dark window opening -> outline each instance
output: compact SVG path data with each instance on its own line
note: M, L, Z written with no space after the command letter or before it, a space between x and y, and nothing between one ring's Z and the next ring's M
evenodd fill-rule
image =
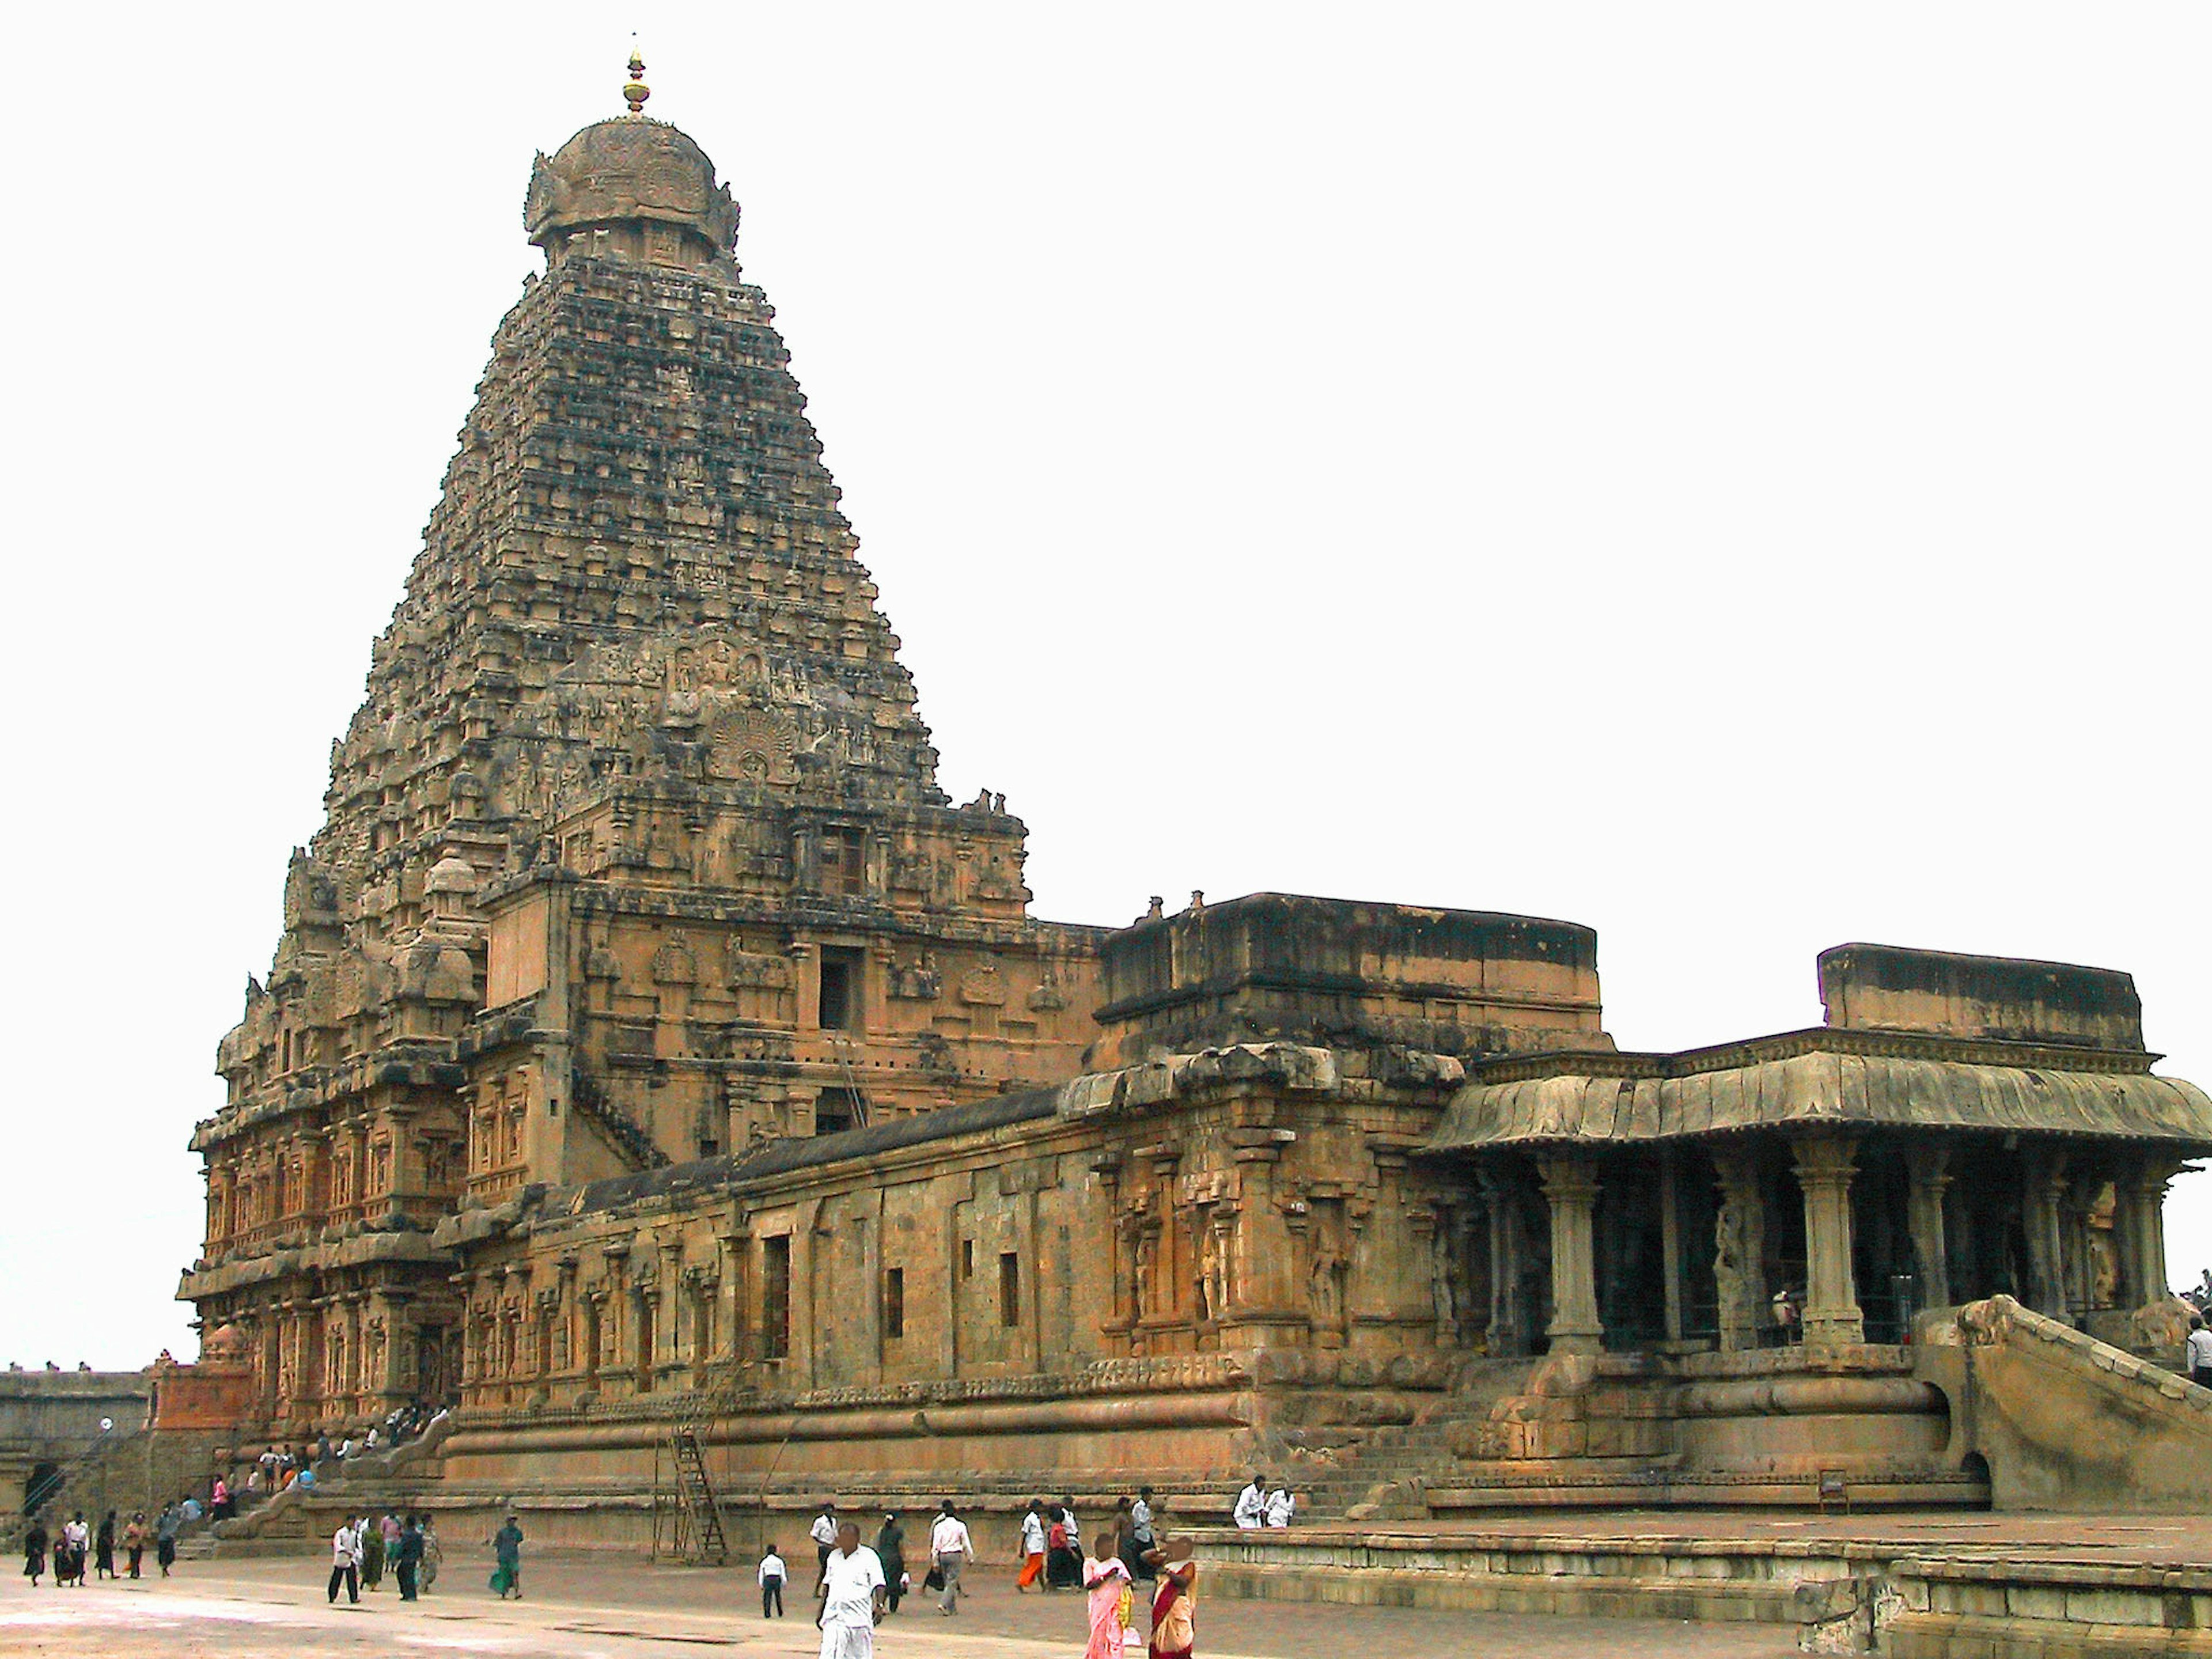
M822 950L819 975L818 1025L825 1030L850 1030L860 1029L863 957L861 951L846 947L825 947Z
M884 1286L883 1323L884 1336L889 1340L902 1339L904 1318L903 1270L895 1267L886 1270Z
M837 828L824 830L822 848L823 887L829 893L848 896L861 896L866 890L864 833L858 829Z
M834 1133L856 1127L865 1121L865 1102L858 1091L847 1086L823 1090L817 1097L815 1111L815 1133L818 1135Z
M960 1277L963 1281L972 1278L974 1271L974 1241L970 1239L962 1241L961 1254Z
M720 1146L719 1140L712 1137L700 1137L697 1143L699 1158L705 1158L714 1157L719 1153Z
M786 1235L767 1238L763 1243L763 1358L775 1359L787 1357L790 1347L791 1238Z
M1002 1327L1013 1328L1019 1323L1020 1275L1018 1255L1012 1252L1005 1252L1000 1257L999 1312Z

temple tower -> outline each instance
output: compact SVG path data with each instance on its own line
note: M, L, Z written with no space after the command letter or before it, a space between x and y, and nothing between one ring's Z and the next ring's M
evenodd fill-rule
M340 1422L390 1400L449 1391L459 1360L448 1256L428 1236L440 1218L534 1182L586 1181L969 1099L1076 1069L1091 1028L1095 932L1028 918L1022 824L991 794L956 810L935 782L935 754L762 290L744 282L735 255L738 207L696 143L643 113L642 64L633 64L627 114L589 125L532 167L524 222L547 264L502 321L401 601L374 650L364 701L333 750L325 825L291 862L276 960L218 1052L228 1102L194 1134L208 1172L207 1247L180 1291L254 1361L258 1415L273 1429Z

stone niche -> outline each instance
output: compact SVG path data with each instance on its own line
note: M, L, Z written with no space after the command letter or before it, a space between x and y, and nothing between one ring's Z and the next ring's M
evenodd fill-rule
M2140 1002L2131 975L2123 971L2041 961L1966 955L1856 942L1831 948L1819 957L1820 985L1826 1025L1835 1028L1918 1032L1985 1041L2008 1041L2141 1053L2144 1048Z
M1515 915L1262 892L1143 921L1112 935L1101 946L1105 1003L1097 1016L1103 1030L1096 1054L1101 1065L1138 1063L1154 1054L1263 1041L1359 1046L1380 1042L1452 1054L1612 1047L1602 1030L1595 930L1572 923Z

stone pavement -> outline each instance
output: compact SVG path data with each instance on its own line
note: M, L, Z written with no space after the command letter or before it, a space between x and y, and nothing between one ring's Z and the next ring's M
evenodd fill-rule
M0 1654L99 1659L359 1659L369 1655L471 1653L541 1659L692 1659L719 1648L771 1659L817 1652L804 1591L791 1598L793 1618L761 1621L749 1571L655 1568L593 1556L538 1554L526 1560L526 1601L500 1603L484 1587L489 1562L453 1549L436 1591L413 1607L401 1603L389 1582L356 1610L325 1605L321 1557L182 1562L173 1580L35 1591L15 1572L0 1577ZM1795 1653L1794 1630L1781 1626L1457 1613L1407 1609L1200 1601L1199 1652L1211 1659L1437 1659L1437 1656L1482 1655L1486 1659L1571 1659L1632 1651L1640 1659L1778 1659ZM1085 1644L1083 1599L1078 1595L1016 1596L1010 1573L987 1569L975 1574L976 1592L957 1621L939 1616L930 1601L911 1599L878 1635L881 1659L1074 1659Z

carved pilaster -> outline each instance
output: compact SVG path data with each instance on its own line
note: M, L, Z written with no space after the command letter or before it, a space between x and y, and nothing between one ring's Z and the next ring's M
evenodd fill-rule
M1603 1330L1597 1304L1595 1266L1594 1217L1600 1187L1593 1160L1557 1154L1538 1160L1551 1221L1553 1315L1547 1329L1553 1353L1595 1353L1602 1351Z
M1816 1133L1795 1142L1795 1170L1803 1196L1808 1262L1803 1330L1808 1346L1849 1346L1864 1342L1864 1320L1856 1296L1850 1190L1856 1170L1854 1138Z

